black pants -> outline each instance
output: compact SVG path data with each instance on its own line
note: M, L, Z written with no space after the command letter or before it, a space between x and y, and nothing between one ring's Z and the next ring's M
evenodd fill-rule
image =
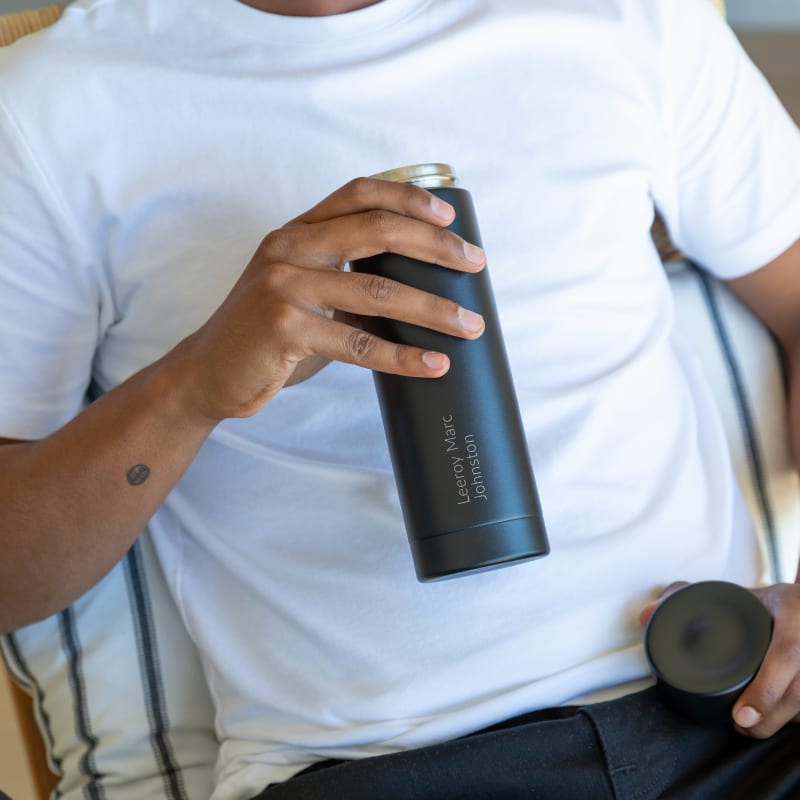
M548 709L528 714L454 741L395 754L343 762L330 761L310 768L284 783L270 786L252 800L519 800L655 800L800 800L800 724L791 724L768 740L754 740L737 734L730 726L709 729L700 727L667 710L651 689L613 701L589 706Z

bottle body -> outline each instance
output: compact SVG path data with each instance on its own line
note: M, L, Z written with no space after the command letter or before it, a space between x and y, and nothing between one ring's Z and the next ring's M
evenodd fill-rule
M548 554L549 550L542 513L487 268L476 274L463 273L389 253L353 262L352 269L384 276L450 299L484 316L485 331L477 340L465 340L395 320L367 319L369 329L387 340L447 353L451 363L448 373L437 379L422 379L373 373L401 504L418 578L424 581L487 569ZM481 245L472 199L466 189L450 186L429 186L429 190L454 206L457 213L449 228L471 243Z

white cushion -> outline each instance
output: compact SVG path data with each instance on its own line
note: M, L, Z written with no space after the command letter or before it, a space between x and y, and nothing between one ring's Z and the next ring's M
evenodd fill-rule
M756 526L762 555L761 583L794 581L800 548L800 482L790 456L787 422L786 383L777 344L757 318L720 282L685 261L669 265L669 278L676 306L676 334L699 360L720 410L737 479Z

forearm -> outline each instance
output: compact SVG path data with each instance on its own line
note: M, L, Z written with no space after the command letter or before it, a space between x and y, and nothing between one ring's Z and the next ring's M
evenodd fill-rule
M467 339L482 335L483 319L453 302L392 280L340 270L342 263L388 251L463 272L479 272L486 262L483 251L443 228L453 220L454 209L420 187L372 179L358 179L341 188L300 217L265 238L227 297L207 321L164 358L98 400L65 427L41 442L0 445L0 631L11 629L60 610L99 579L121 557L189 465L218 420L256 415L286 385L307 377L331 359L414 378L440 378L450 365L445 355L385 341L337 317L382 316ZM144 482L128 479L130 469L145 464L150 474Z
M215 424L210 420L188 412L180 367L164 360L150 366L95 402L66 426L41 441L0 446L0 548L0 631L12 630L60 610L93 585L122 557L144 526L185 471Z

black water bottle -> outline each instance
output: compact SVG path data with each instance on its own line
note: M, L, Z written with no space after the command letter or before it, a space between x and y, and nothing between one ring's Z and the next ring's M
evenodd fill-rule
M477 340L467 340L390 319L374 318L364 321L371 331L387 340L448 354L451 364L449 371L439 379L410 378L375 372L374 377L401 504L418 578L425 581L498 567L548 554L549 548L542 513L487 269L473 275L389 253L352 262L352 270L380 275L449 299L483 316L486 330ZM395 169L373 177L421 185L452 205L457 213L449 228L470 243L482 245L470 194L457 186L453 168L444 164L424 164Z

